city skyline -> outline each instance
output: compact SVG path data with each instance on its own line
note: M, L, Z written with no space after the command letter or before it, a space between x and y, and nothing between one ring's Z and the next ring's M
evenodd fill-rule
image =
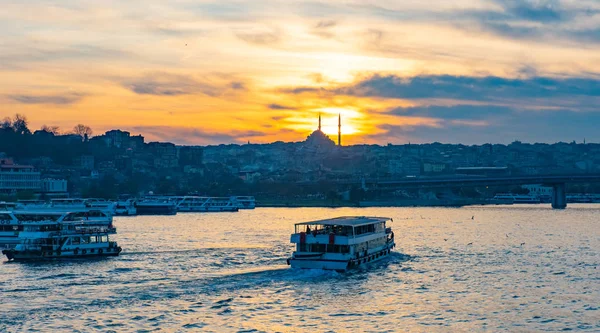
M295 1L284 4L270 1L176 2L168 5L157 2L100 3L67 1L52 5L36 1L25 4L6 3L0 13L5 34L0 38L0 117L21 113L29 117L31 130L52 124L66 130L81 122L93 128L96 134L117 128L146 136L149 141L165 141L186 145L204 145L226 143L302 142L316 127L317 114L323 115L323 132L332 138L338 135L338 118L341 114L343 145L436 142L473 144L522 142L599 142L600 102L600 5L592 1L507 1L493 0L427 4L344 1L317 2Z

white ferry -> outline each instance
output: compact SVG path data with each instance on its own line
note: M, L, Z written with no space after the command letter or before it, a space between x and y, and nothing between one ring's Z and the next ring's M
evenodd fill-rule
M111 214L111 215L115 215L116 213L116 208L117 204L115 202L106 200L105 199L87 198L89 199L84 199L84 205L92 209L99 209L107 212Z
M392 219L382 217L348 216L295 224L295 233L291 235L291 243L296 244L296 249L287 262L292 268L319 269L342 271L385 258L395 246L394 233L385 224Z
M154 197L150 196L141 199L135 202L134 205L136 209L136 213L139 215L173 215L177 214L177 209L176 204L166 197Z
M122 250L116 243L109 240L109 235L117 233L112 223L112 216L101 210L94 210L74 212L61 212L53 211L45 212L34 210L32 211L8 211L0 212L0 225L3 232L0 236L0 243L4 243L7 248L1 252L10 260L48 259L55 258L73 258L97 256L117 256Z
M235 203L236 203L238 208L241 209L255 209L256 205L255 198L252 196L232 196L231 199Z
M500 193L495 195L493 199L496 200L502 200L510 202L512 201L513 204L538 204L542 202L538 196L530 195L521 195L509 193Z
M176 204L177 210L179 212L237 212L239 209L237 203L229 197L211 197L189 196L184 196L182 197L171 197Z
M128 200L118 200L116 203L115 211L115 215L120 216L132 216L137 215L137 210L135 205L135 201L131 199L126 199Z

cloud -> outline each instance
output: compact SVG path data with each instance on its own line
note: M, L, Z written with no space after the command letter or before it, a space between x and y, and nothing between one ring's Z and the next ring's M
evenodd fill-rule
M320 37L328 39L332 38L336 35L332 32L332 30L337 24L337 22L333 20L322 20L317 23L313 28L311 32L313 34Z
M244 131L210 132L196 128L163 126L138 126L132 128L132 131L140 133L148 138L146 141L151 141L153 140L171 142L181 145L199 145L246 142L248 139L267 135L264 132L252 130Z
M433 118L438 118L447 120L466 121L473 121L486 120L492 118L505 117L514 113L514 109L509 107L488 105L469 105L439 106L433 105L431 106L405 107L407 108L400 107L385 111L386 114L389 114L403 116L413 116Z
M585 137L589 142L600 141L600 135L596 129L600 121L600 112L577 112L569 110L551 110L523 112L512 108L500 117L490 120L440 119L440 126L383 124L377 126L377 134L367 135L365 139L381 142L405 143L409 141L416 143L428 143L435 142L468 144L497 143L508 143L518 140L526 142L545 142L549 143L560 142L582 141ZM485 107L481 107L482 114L486 114Z
M246 87L244 83L242 82L236 81L229 83L230 88L234 90L246 90Z
M269 104L267 107L272 110L296 110L297 108L289 106L278 104Z
M7 95L8 98L14 101L24 104L45 104L66 105L73 104L81 100L85 95L81 93L69 93L62 95L43 95L21 94L15 94Z
M438 98L462 100L496 102L518 99L528 99L600 97L600 80L591 78L554 78L537 76L529 78L505 78L493 76L478 77L472 76L432 75L418 76L406 78L393 75L380 75L376 74L351 85L331 90L337 94L366 97L375 97L409 99L421 99ZM287 91L291 93L303 92L302 88L295 88Z
M236 37L250 44L261 45L268 45L275 44L279 42L281 38L281 34L278 32L256 32L254 33L235 33Z
M228 89L239 90L245 89L244 84L237 81L231 82L223 86L198 81L190 76L180 75L161 72L157 72L147 74L138 78L128 79L122 80L121 85L137 94L147 95L168 96L172 96L198 94L202 94L210 96L216 96L222 93Z

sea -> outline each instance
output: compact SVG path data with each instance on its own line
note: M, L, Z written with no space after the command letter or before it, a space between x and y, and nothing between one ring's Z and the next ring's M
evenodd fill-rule
M260 208L232 213L181 213L174 216L115 217L116 239L124 251L119 257L90 260L59 260L43 262L0 262L0 332L540 332L579 331L600 332L600 205L573 205L564 210L552 210L548 205L463 207L459 208ZM391 217L397 245L392 255L384 260L344 273L328 271L291 269L285 263L293 248L289 241L295 223L344 215Z

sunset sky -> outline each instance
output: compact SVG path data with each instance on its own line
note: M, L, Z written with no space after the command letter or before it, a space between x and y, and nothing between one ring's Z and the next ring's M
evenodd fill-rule
M337 134L337 116L341 112L345 144L428 142L479 144L488 142L507 143L517 140L529 142L600 141L600 2L593 0L538 0L322 1L153 1L92 1L82 0L44 1L0 0L0 118L20 113L27 116L33 129L54 124L67 131L79 122L91 126L96 135L117 128L146 136L147 141L169 141L181 144L207 144L304 140L316 127L319 112L323 115L323 131L332 137Z

